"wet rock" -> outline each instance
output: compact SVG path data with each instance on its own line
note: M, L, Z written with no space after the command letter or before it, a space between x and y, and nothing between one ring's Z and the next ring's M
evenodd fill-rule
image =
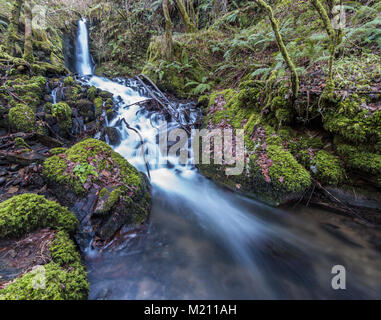
M4 177L0 177L0 186L4 184L6 180L6 178Z
M151 190L148 178L133 167L120 155L112 150L106 143L93 139L87 139L75 145L59 156L53 156L44 161L44 175L48 182L50 189L61 203L71 208L80 222L79 232L75 236L82 250L88 247L95 234L99 239L99 243L110 241L123 226L128 225L138 227L147 220L151 202ZM69 174L70 180L66 178Z
M108 99L113 97L113 94L107 91L101 91L99 95L104 99Z
M112 111L111 109L107 111L106 115L107 119L109 122L113 120L117 115L117 112L113 110Z
M79 115L81 115L86 121L87 122L91 121L95 119L95 109L94 105L90 100L86 99L81 99L76 103L76 107L78 111Z
M107 136L109 140L109 143L113 146L117 146L121 143L121 139L119 131L116 128L112 127L106 127L105 129L105 133Z
M44 97L44 101L47 102L53 103L53 97L50 95L45 95Z

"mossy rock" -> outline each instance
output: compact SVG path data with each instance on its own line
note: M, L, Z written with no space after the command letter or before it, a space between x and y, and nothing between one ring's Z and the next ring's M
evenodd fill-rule
M21 104L18 104L18 105L10 109L9 114L9 121L10 125L15 131L19 131L26 132L26 133L33 132L35 129L35 114L33 110L29 107L25 105Z
M118 188L118 200L107 206L101 220L93 219L90 224L100 238L105 240L113 236L121 226L126 225L137 226L145 222L148 217L151 201L149 182L145 175L139 172L120 155L112 150L110 146L100 140L92 139L87 139L78 143L63 153L48 158L44 163L44 174L53 189L57 191L56 195L60 200L73 206L82 199L88 197L97 202L104 201L98 194L101 188L110 189L110 193ZM96 203L90 209L94 210Z
M59 102L59 103L52 105L51 108L52 115L57 119L60 129L67 132L70 132L72 127L72 111L70 107L67 103L63 102Z
M308 171L298 162L287 148L287 144L282 137L276 134L276 130L260 115L259 99L263 88L263 83L251 81L242 86L237 90L230 89L212 93L209 98L205 127L209 129L244 129L244 139L247 155L245 163L245 168L242 174L235 176L229 176L225 174L226 165L212 165L204 164L198 165L204 175L243 193L275 206L300 198L311 185L311 177Z
M91 86L93 87L90 87L87 91L88 98L91 100L94 100L96 98L97 94L97 88L95 86Z
M17 278L3 289L0 290L0 300L82 300L87 299L89 290L89 284L87 280L87 274L75 245L66 232L61 231L56 234L54 239L49 244L49 250L51 258L50 262L42 266L38 266L37 269L28 272L21 277ZM36 281L41 280L40 286L36 288Z
M103 104L103 99L100 97L98 97L94 99L95 109L95 116L97 117L101 115L102 114Z
M87 122L95 120L95 107L93 103L90 100L86 99L81 99L77 101L75 105L78 110L79 115L80 115L85 118L85 122Z
M352 171L359 174L368 181L375 185L377 187L381 187L381 155L379 154L369 152L362 150L357 146L353 146L346 144L338 144L337 147L337 151L344 161L347 168Z
M65 86L70 86L74 85L74 78L71 76L66 77L63 81Z
M350 143L359 145L360 144L375 144L381 141L381 110L379 110L372 112L363 108L362 105L366 101L355 95L353 95L339 102L335 108L330 108L324 117L324 128L331 133L338 134Z
M35 111L41 102L43 96L45 91L46 78L42 76L35 76L37 77L32 77L28 79L18 78L12 81L9 84L13 89L20 99L26 103Z
M342 164L339 158L328 152L324 150L319 150L316 154L310 150L309 151L303 150L298 155L300 161L311 173L318 181L325 185L338 185L342 183L346 180L346 174Z
M52 201L47 200L45 197L34 194L25 194L15 196L5 201L0 204L0 238L15 236L19 236L37 229L48 227L52 227L64 230L70 233L74 232L77 225L77 220L74 214L66 208Z

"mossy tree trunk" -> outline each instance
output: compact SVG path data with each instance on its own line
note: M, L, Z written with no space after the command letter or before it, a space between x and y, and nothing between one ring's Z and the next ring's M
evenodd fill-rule
M279 30L278 23L274 15L271 7L263 0L255 0L260 7L265 10L269 17L272 28L276 38L277 44L284 60L285 60L287 66L291 73L292 91L293 99L297 99L299 88L299 78L297 73L296 68L288 53L287 49L285 45L282 37Z
M180 15L184 24L186 33L187 32L196 32L197 30L196 25L192 22L184 4L182 0L175 0L180 13Z
M172 61L173 59L173 50L172 29L172 24L169 12L168 6L169 0L163 0L162 7L163 5L163 10L165 21L165 32L164 55L167 61Z
M333 87L333 65L337 46L339 45L342 40L342 36L341 34L342 30L335 30L332 25L328 14L321 2L318 0L312 0L312 4L315 8L319 15L322 21L330 40L330 55L329 64L328 79L329 87ZM331 0L328 7L333 8L335 4L335 0Z
M31 1L25 1L24 4L25 27L24 53L23 58L27 61L31 63L34 61L33 50L33 40L32 19L33 19L32 14Z
M14 0L12 6L10 20L10 22L8 26L7 35L7 45L6 43L8 53L13 56L17 55L16 54L16 43L18 39L20 13L23 1L21 0Z

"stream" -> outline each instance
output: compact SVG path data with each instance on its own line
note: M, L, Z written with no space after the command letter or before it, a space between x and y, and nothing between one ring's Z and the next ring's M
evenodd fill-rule
M122 138L121 144L113 149L122 155L139 170L147 173L145 163L141 154L139 136L119 123L122 118L141 133L147 153L157 155L148 158L153 194L152 211L147 229L130 233L126 242L115 250L106 250L101 253L89 248L84 254L90 285L90 299L352 299L381 298L380 256L381 246L379 233L356 223L350 218L316 209L297 206L286 211L272 208L224 189L200 175L192 164L182 165L177 157L166 158L158 152L157 128L163 119L161 113L149 111L136 103L147 99L147 92L133 79L109 79L93 75L85 20L80 20L77 38L77 68L82 84L91 85L114 94L114 100L118 105L118 116L106 125L117 127ZM332 267L340 264L346 268L346 290L334 290L331 285ZM173 101L180 108L189 110L189 123L193 122L199 113L192 103L180 105ZM169 121L168 131L179 126L176 121Z

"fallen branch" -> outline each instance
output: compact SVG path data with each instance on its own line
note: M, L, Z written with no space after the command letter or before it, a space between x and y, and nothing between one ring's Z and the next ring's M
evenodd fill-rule
M138 80L147 91L153 99L157 101L171 116L189 135L191 133L190 132L188 128L181 123L181 122L174 113L175 109L170 102L160 90L156 87L151 80L147 80L154 86L155 90L158 90L159 94L162 95L168 104L172 109L172 110L156 96L154 92L148 88L148 87L139 77L139 76L134 77ZM144 76L148 79L150 79L148 77Z
M144 146L144 142L142 137L139 131L136 129L130 126L124 118L122 118L122 122L124 122L127 128L128 129L134 131L138 135L141 142L141 144L142 156L145 163L148 175L151 180L149 165L146 159L145 155Z

